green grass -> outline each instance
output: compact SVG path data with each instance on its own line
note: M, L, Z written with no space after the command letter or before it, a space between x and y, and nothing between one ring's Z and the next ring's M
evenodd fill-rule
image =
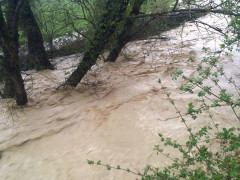
M51 37L54 39L74 32L74 28L72 27L71 22L74 22L75 27L78 29L83 29L87 27L88 23L87 21L79 19L83 16L83 12L80 6L75 3L74 3L69 0L64 0L60 1L56 0L39 0L41 1L36 1L32 5L32 9L35 15L35 17L38 23L44 39L44 41L46 41ZM20 28L19 33L19 39L20 45L25 45L27 41L22 30Z
M87 29L89 24L87 21L83 20L84 14L82 9L80 5L69 0L41 0L32 2L32 9L38 22L41 31L45 42L51 37L54 39L75 32L73 26L72 28L71 22L74 22L75 27L78 29ZM153 13L165 11L170 9L170 7L174 5L175 0L146 0L142 7L142 12L147 13ZM22 30L20 28L19 33L19 39L20 45L26 45L27 41ZM88 0L93 6L94 0ZM98 11L98 6L97 9ZM86 13L86 8L85 11Z

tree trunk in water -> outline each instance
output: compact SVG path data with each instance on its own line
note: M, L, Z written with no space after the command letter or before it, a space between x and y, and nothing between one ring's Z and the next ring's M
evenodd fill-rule
M9 40L3 44L3 49L6 61L5 60L6 65L7 75L11 82L14 89L16 101L18 105L25 105L27 102L27 96L25 90L23 81L20 70L19 65L18 46L18 41L14 40Z
M6 75L4 82L4 86L2 96L3 99L8 98L13 98L15 97L15 93L13 85L11 79L7 76Z
M48 43L50 56L50 58L54 49L53 42L53 38L54 37L50 36L47 41Z
M93 41L90 42L90 45L88 49L84 54L84 56L82 60L77 68L71 75L67 81L66 84L75 87L81 80L90 68L96 63L97 59L109 40L111 36L114 32L118 24L123 18L122 14L125 12L128 4L129 3L124 0L108 0L106 4L106 12L102 15L95 34L94 35Z
M111 50L109 54L105 60L105 62L115 62L122 50L127 43L129 41L123 41L123 40L118 43L120 44L115 45L112 50Z
M27 38L28 42L28 50L32 61L34 62L35 68L39 70L44 69L54 69L47 56L44 47L43 42L43 38L39 27L32 11L29 2L29 0L26 0L23 5L19 14L20 18L19 17L20 24Z
M8 98L13 98L15 95L14 89L11 82L10 78L7 76L6 72L6 68L5 61L3 56L0 56L0 83L4 85L3 90L2 88L2 92L0 92L0 95L3 99ZM1 42L0 44L1 46Z
M22 6L23 1L19 0L8 0L6 17L6 22L3 14L1 4L0 5L0 44L4 54L4 58L3 58L7 76L11 81L14 88L16 101L18 105L25 105L27 102L27 95L25 91L23 80L21 76L21 74L19 64L19 47L18 38L19 40L18 31L18 21L19 13L20 9Z
M105 61L106 62L115 62L125 45L131 40L131 34L134 22L135 22L135 19L127 19L124 23L124 25L122 29L118 35L115 43L113 47ZM141 6L145 0L135 0L133 6L131 13L131 15L138 15L140 10Z

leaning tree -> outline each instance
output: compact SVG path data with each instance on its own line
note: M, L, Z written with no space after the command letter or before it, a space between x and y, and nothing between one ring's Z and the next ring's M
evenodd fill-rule
M82 60L79 64L77 68L71 75L67 81L66 84L72 86L77 86L78 84L91 67L92 66L96 63L97 59L104 49L109 40L114 33L119 24L123 19L124 17L124 13L126 13L127 8L129 4L129 0L107 0L104 12L100 15L98 23L95 26L95 35L94 33L93 38L89 43L89 45L86 50L84 54L84 56Z

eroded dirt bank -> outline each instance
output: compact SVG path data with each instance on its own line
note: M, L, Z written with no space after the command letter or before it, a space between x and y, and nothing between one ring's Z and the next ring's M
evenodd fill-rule
M205 55L201 49L205 46L215 50L221 37L214 32L200 31L192 24L186 24L183 30L179 28L165 33L166 39L154 39L129 43L116 63L105 63L99 62L85 78L83 82L75 89L66 89L56 90L76 65L79 57L73 56L61 58L53 60L56 65L57 69L53 71L45 71L39 72L31 71L24 73L27 90L29 94L29 105L24 108L17 108L11 100L1 100L0 149L2 158L0 160L0 179L56 180L74 180L81 179L85 180L116 179L137 179L134 175L119 171L107 171L104 167L89 166L86 159L99 160L103 162L141 170L148 164L163 166L169 163L168 160L152 151L154 145L159 143L158 132L183 142L188 135L185 127L176 116L176 112L169 102L169 100L157 82L159 77L171 93L179 108L185 112L188 103L194 100L196 96L177 92L182 81L172 81L170 75L177 69L181 69L189 76L195 75L196 63L188 63L189 56L195 56L198 61ZM239 57L236 53L218 60L225 65L227 73L237 78L238 83L240 68ZM227 127L240 124L228 109L211 111L220 125ZM206 113L197 121L188 120L188 125L194 129L210 123ZM175 154L170 148L169 152ZM215 25L220 20L216 19ZM223 86L229 85L223 82Z

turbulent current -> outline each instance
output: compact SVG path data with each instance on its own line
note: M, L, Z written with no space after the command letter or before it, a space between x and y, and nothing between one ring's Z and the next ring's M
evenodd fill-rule
M87 165L87 159L96 161L100 160L104 163L142 171L147 164L155 165L161 167L171 163L167 158L157 154L153 150L154 145L159 143L158 133L161 132L165 136L184 142L188 135L185 127L166 95L169 91L181 111L185 112L189 102L196 102L196 95L181 92L178 90L183 80L173 81L171 75L176 69L181 69L188 77L195 76L197 63L205 56L210 55L202 50L202 46L209 47L213 52L217 49L222 37L212 30L207 31L203 29L199 30L194 24L187 24L164 34L165 38L154 37L148 40L130 42L124 49L116 63L104 63L100 60L85 77L76 89L72 89L60 87L76 66L81 57L77 55L53 59L56 70L52 71L48 70L38 72L30 71L23 73L25 84L29 99L29 104L25 108L16 107L13 100L0 100L1 111L0 118L0 179L17 180L107 180L138 179L135 175L122 171L113 170L109 171L104 167ZM224 65L227 74L234 76L239 83L239 70L240 66L238 52L222 58L218 61ZM221 126L228 127L239 123L228 109L213 109L211 112ZM186 119L189 126L193 129L212 123L204 112L198 120ZM195 56L196 62L192 63L188 62L189 56ZM158 79L166 86L166 90L161 89ZM167 152L177 156L172 148ZM224 23L216 19L212 24ZM229 87L228 82L222 82L223 86ZM209 21L209 17L205 17L201 20Z

